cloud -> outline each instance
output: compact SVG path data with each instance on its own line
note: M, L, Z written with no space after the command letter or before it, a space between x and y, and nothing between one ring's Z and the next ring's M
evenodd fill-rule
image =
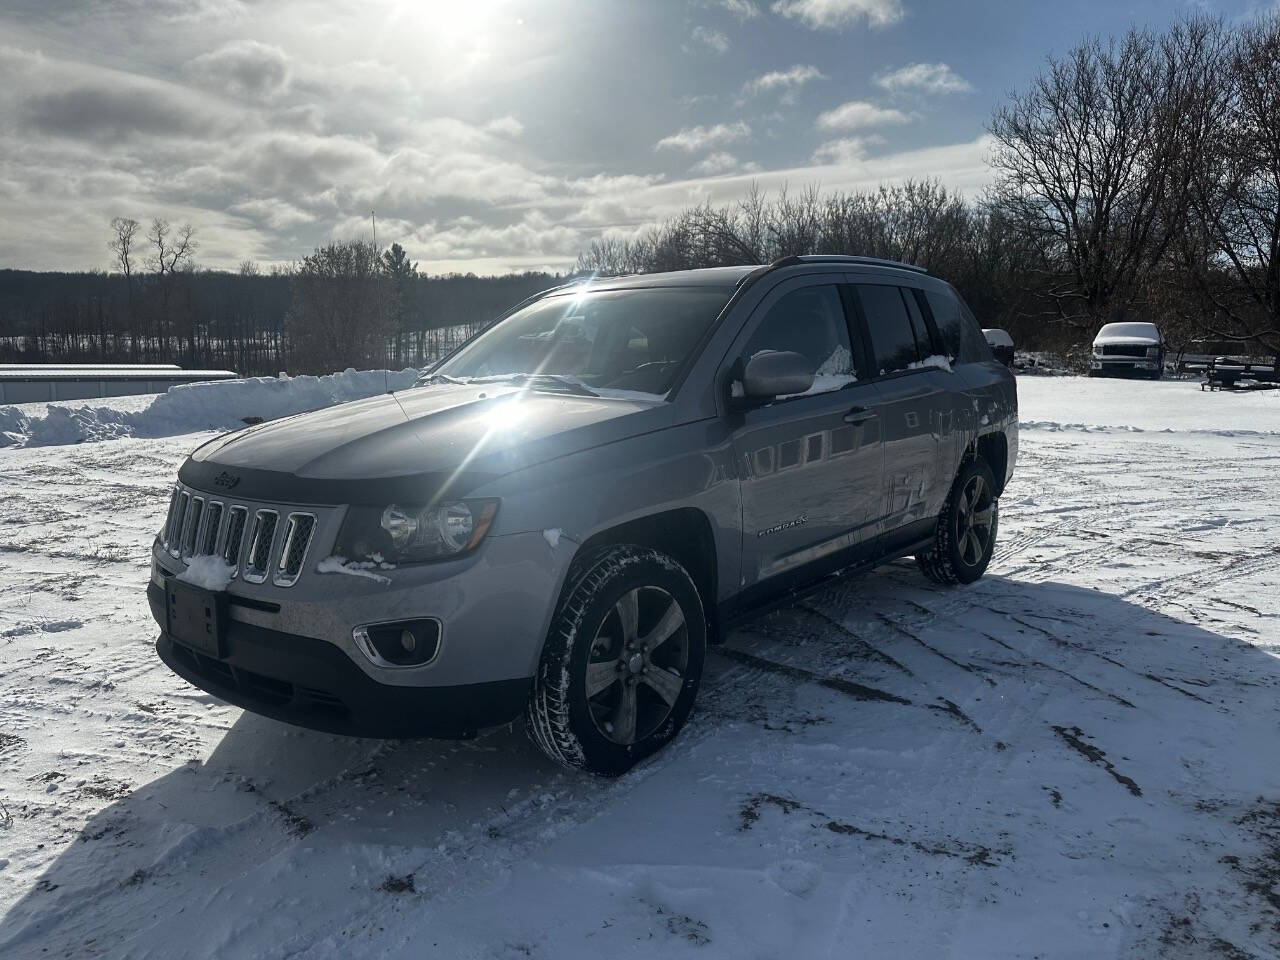
M772 5L772 10L782 16L798 20L813 29L840 28L864 21L875 27L887 26L899 22L905 14L900 0L777 0Z
M143 88L135 84L111 88L94 85L30 95L22 105L23 121L34 130L66 137L118 142L142 135L173 135L197 132L208 128L209 114L172 92L156 87Z
M697 126L685 128L676 133L663 138L656 144L655 149L675 149L692 153L723 144L743 140L750 136L751 128L744 121L738 121L728 124L722 123L709 127Z
M756 18L760 15L760 10L752 0L710 0L711 4L727 11L744 21Z
M698 25L691 32L691 40L717 54L725 54L730 48L731 44L729 39L723 32Z
M744 87L744 92L757 94L775 91L783 91L785 95L795 91L811 81L825 77L816 67L809 65L796 65L787 70L772 71L764 74L748 82Z
M859 163L865 160L868 147L884 143L884 138L873 134L868 136L841 138L824 142L813 152L812 159L814 163L847 166Z
M303 210L283 200L268 197L241 202L230 207L231 211L242 215L273 230L287 231L303 225L315 222L317 217L313 214Z
M910 122L911 118L908 114L893 108L882 108L864 101L849 101L831 110L824 112L818 117L817 127L827 130L856 130L879 126L898 125Z
M489 121L484 128L487 132L505 137L514 138L519 136L523 133L524 127L522 123L512 115L506 115Z
M690 172L701 175L710 176L716 176L728 173L759 170L761 166L752 162L743 163L733 154L723 151L718 151L710 154L690 167Z
M209 87L229 92L236 96L248 99L271 99L286 90L290 78L290 60L281 48L251 40L229 42L215 50L195 57L185 67L187 75Z
M971 84L953 71L950 66L944 63L914 63L882 75L875 79L876 84L887 91L895 93L916 91L935 94L944 94L970 92L974 89Z

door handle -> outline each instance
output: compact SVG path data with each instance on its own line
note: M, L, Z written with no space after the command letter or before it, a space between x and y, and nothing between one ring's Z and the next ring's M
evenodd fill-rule
M878 414L864 407L853 407L843 418L844 422L852 424L861 424L877 418Z

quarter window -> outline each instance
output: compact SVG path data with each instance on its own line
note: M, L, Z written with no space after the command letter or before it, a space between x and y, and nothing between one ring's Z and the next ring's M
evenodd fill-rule
M880 376L907 369L918 362L921 358L910 316L900 290L895 286L860 284L857 289L871 340L875 366Z
M949 291L937 292L927 289L924 293L944 350L951 361L959 363L977 362L991 359L991 355L975 319L955 293Z
M783 351L799 353L810 361L815 376L814 385L807 393L814 394L836 390L856 380L855 356L838 287L833 284L807 287L785 294L769 309L760 325L751 336L743 353L745 360L763 351Z

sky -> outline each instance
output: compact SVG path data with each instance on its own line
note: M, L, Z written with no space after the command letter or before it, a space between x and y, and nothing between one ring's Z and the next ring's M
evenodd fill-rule
M594 236L631 234L691 204L736 201L754 183L773 195L783 188L863 189L909 177L934 177L965 194L979 193L990 180L984 124L1009 90L1025 86L1051 53L1062 53L1085 35L1119 33L1133 23L1158 27L1189 8L1239 19L1259 10L1258 0L1076 0L449 0L0 0L0 268L108 269L110 221L115 216L193 224L201 267L230 268L251 259L263 266L294 261L331 239L370 238L375 211L379 245L400 242L424 272L502 273L529 269L566 270Z

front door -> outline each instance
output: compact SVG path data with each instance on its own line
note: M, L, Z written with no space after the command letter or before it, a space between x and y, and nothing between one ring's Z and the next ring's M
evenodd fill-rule
M810 358L815 374L814 386L804 394L779 398L770 404L739 413L732 441L741 484L743 560L741 586L754 593L780 590L860 558L860 551L870 553L880 515L883 450L877 388L867 380L861 340L852 340L839 285L819 278L799 278L782 284L761 303L736 344L729 361L745 360L763 350L793 351Z

